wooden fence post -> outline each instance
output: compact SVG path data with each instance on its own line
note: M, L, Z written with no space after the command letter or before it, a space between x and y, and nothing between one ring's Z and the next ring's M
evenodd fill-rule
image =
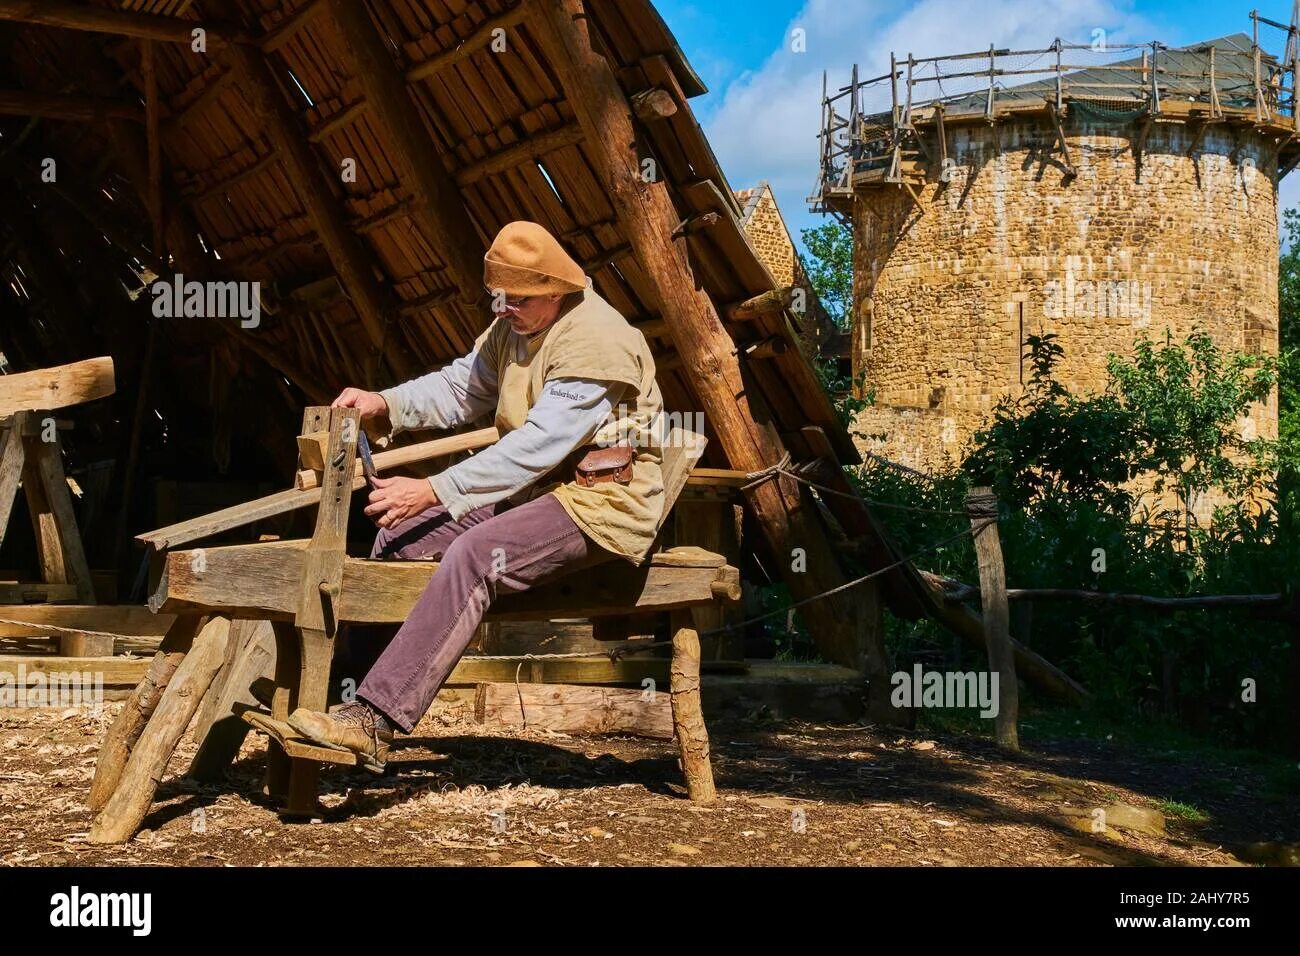
M1003 557L997 525L998 509L997 499L989 487L973 488L966 500L966 510L970 519L978 563L983 623L990 671L999 674L998 710L995 720L996 741L1001 749L1019 752L1018 729L1018 688L1013 650L1009 630L1009 613Z

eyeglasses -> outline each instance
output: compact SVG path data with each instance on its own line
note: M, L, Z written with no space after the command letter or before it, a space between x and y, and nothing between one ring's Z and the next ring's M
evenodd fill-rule
M501 302L504 308L512 311L516 311L524 307L538 296L520 296L514 297L503 294L503 290L489 288L485 286L484 290L494 302Z

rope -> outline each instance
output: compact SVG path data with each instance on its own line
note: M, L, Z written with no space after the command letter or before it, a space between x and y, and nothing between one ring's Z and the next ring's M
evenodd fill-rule
M0 618L0 625L14 625L39 631L50 631L69 634L80 634L103 637L120 638L125 636L119 633L102 632L86 628L71 628L42 623L38 623Z
M967 499L967 511L971 518L996 519L998 514L997 498L989 491L981 493L971 493Z
M969 534L975 536L991 524L996 524L996 499L990 496L994 503L993 517L970 529L966 529L871 573L775 610L738 622L699 632L698 637L707 637L736 630L789 612L798 608L852 588L907 564L913 563L916 558L936 550ZM524 729L528 728L520 678L523 663L530 660L550 660L599 657L591 652L571 652L565 653L510 655L475 655L473 660L516 660L515 684ZM633 653L654 647L671 645L671 640L629 642L604 653L613 661L626 653ZM780 471L780 465L768 469L756 480L763 480ZM783 459L783 463L788 462L788 453Z
M784 607L738 622L700 632L701 637L733 631L783 614L821 599L847 590L908 564L914 563L915 559L941 548L970 534L976 536L990 525L996 523L996 517L972 528L964 530L918 551L891 564L846 583L795 602Z
M777 464L760 470L746 474L747 483L741 486L741 490L748 490L777 475L783 475L814 489L821 493L863 502L873 507L943 516L967 517L967 512L919 507L865 498L854 492L847 492L820 484L789 468L792 459L790 453L786 452ZM822 459L818 459L798 467L803 468L815 467Z

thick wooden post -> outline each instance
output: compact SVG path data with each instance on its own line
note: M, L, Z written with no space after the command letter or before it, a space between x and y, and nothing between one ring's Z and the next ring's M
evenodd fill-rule
M1009 612L1003 558L997 526L998 509L997 500L990 488L980 487L972 490L966 501L966 509L970 518L978 562L984 627L990 672L999 674L999 699L995 727L998 746L1009 751L1019 751L1018 730L1018 689L1014 653L1009 630Z
M631 107L609 63L596 49L583 0L527 0L532 30L552 49L549 60L584 133L586 150L595 161L622 229L651 282L644 292L678 344L682 367L734 468L752 473L779 463L785 450L756 394L743 377L733 341L722 324L715 305L696 281L688 261L686 240L672 237L679 219L664 183L644 180ZM747 493L752 508L794 595L807 598L846 581L817 513L792 480L775 478L755 484ZM863 667L862 628L850 609L855 602L838 596L812 602L803 609L812 635L826 658L853 667ZM872 712L885 719L889 716L887 674L873 698L883 704Z
M328 705L328 683L338 625L347 528L361 416L355 409L331 409L329 420L329 440L322 482L322 494L314 536L306 548L296 621L299 640L294 706L324 713ZM319 765L315 760L293 759L291 768L286 814L305 817L316 812Z

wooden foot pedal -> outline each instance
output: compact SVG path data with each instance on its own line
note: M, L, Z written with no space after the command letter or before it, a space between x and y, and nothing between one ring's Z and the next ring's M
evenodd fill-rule
M279 742L288 757L356 767L360 762L357 754L350 750L323 745L305 738L287 723L274 719L268 712L249 709L242 714L243 719L256 730L266 734Z

